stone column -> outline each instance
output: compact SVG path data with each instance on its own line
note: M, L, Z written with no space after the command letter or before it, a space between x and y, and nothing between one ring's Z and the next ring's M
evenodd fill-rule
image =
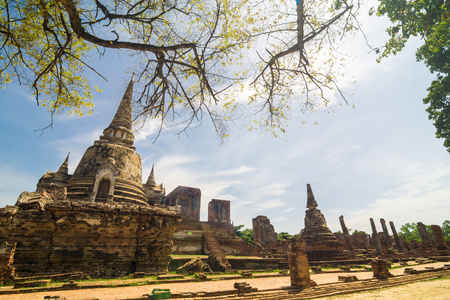
M406 243L406 240L402 240L401 239L402 245L404 248L405 249L408 251L411 251L411 249L407 241Z
M391 220L389 223L394 236L395 244L397 248L399 251L403 251L404 249L402 245L393 222Z
M437 246L434 236L434 234L431 234L427 231L428 236L431 242L433 247L437 248Z
M385 220L382 218L381 217L380 221L384 233L385 239L390 249L393 245L390 235L389 235Z
M419 233L423 243L427 245L426 246L430 247L432 246L431 241L429 237L428 233L425 226L422 222L418 222L417 225Z
M300 238L294 238L290 240L289 239L288 258L289 268L290 272L291 286L303 288L307 288L311 287L311 281L309 271L308 257L304 251L304 241Z
M382 253L386 255L391 254L392 252L390 249L388 242L386 240L385 234L383 233L379 233L378 237L379 237L380 242L382 250Z
M374 241L377 253L378 254L382 254L382 249L381 244L379 239L377 230L373 219L371 218L370 217L370 221L372 229L373 234L372 232L373 241Z
M344 222L344 217L341 215L339 218L340 222L344 237L348 249L352 254L353 252L353 247L351 242L351 238L348 230Z
M444 237L440 226L436 225L431 225L431 228L433 232L434 239L436 243L436 248L439 250L447 250L448 248L444 239Z

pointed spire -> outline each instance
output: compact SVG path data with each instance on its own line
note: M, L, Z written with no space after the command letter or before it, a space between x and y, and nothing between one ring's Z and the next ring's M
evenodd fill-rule
M132 132L132 99L134 80L134 72L130 81L119 106L113 119L108 127L103 131L103 135L100 140L105 139L111 142L129 146L133 147L132 146L134 140L134 136Z
M123 127L131 131L132 127L131 117L132 109L132 97L134 81L134 72L123 97L115 115L109 126L109 127L113 127L118 128Z
M310 184L307 184L307 208L310 209L316 208L318 205L316 201L315 202L315 198L311 188Z
M149 176L146 184L144 185L151 187L156 187L156 183L154 173L154 163L152 166L151 172Z
M67 155L65 160L62 164L57 172L57 173L68 174L68 162L70 153L69 151L68 155Z

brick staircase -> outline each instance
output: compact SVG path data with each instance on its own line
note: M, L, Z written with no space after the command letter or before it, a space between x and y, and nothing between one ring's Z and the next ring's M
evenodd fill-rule
M211 228L208 223L202 221L201 226L205 243L210 253L209 255L215 257L219 263L220 264L222 265L226 272L230 271L231 267L228 261L225 256L225 254L219 243L215 237L215 233L214 232Z

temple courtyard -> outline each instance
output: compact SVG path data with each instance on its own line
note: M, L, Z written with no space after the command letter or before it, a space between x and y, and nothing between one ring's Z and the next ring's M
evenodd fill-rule
M374 279L372 271L351 268L348 272L338 269L327 269L317 274L311 274L311 279L317 283L315 287L301 290L290 287L290 276L274 272L254 273L253 278L237 279L238 275L218 275L219 280L213 279L214 275L208 275L209 281L195 282L183 279L165 281L145 278L133 279L119 279L88 281L80 281L69 283L54 283L44 287L18 289L11 286L4 286L0 288L0 299L28 299L32 300L53 299L79 300L128 299L151 299L153 289L170 289L171 298L184 299L308 299L315 298L338 299L371 299L375 298L384 299L448 299L448 289L450 289L450 271L448 267L448 263L442 262L419 264L408 262L408 266L393 265L389 271L394 276L386 280ZM252 290L241 294L236 293L235 284L244 282L251 286ZM343 282L342 278L348 278L356 276L357 281ZM406 267L415 270L417 274L407 274ZM67 289L61 290L63 284Z

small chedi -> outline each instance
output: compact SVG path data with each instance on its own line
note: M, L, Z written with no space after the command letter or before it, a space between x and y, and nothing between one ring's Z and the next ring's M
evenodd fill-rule
M327 226L324 216L317 208L318 205L313 194L310 184L307 184L307 209L305 219L305 227L301 232L301 236L305 243L305 250L309 260L335 260L343 257L343 247L342 243L338 241L336 237Z
M73 175L68 174L68 156L57 172L47 172L39 181L35 192L22 192L15 206L9 206L0 209L0 241L15 244L14 265L16 274L27 276L82 271L94 277L116 277L139 271L157 274L167 272L172 246L171 237L181 218L178 210L174 207L158 205L164 197L164 189L155 183L153 169L146 184L142 184L142 169L140 156L133 145L134 137L131 128L131 115L133 80L131 80L113 119L100 138L86 150Z

